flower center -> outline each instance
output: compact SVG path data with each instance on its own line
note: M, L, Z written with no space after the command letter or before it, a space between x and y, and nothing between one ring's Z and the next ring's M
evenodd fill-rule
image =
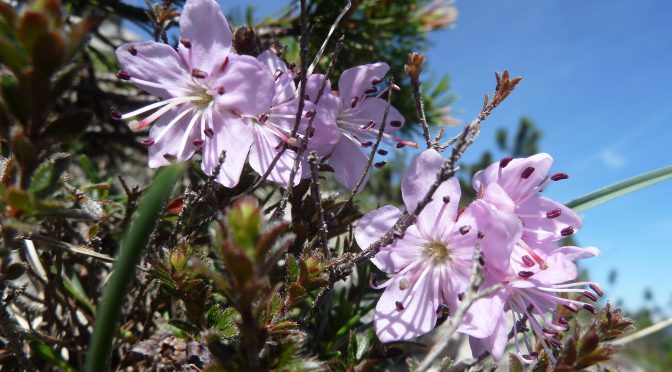
M444 242L438 241L431 241L426 243L424 247L424 252L425 256L434 260L438 262L442 262L449 261L451 258L449 250L447 246Z

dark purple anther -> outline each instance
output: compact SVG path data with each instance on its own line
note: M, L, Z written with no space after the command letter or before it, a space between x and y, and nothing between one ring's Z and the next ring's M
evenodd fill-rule
M129 46L127 50L128 50L128 51L132 56L136 56L137 54L137 50L134 46L130 45L132 46Z
M224 95L222 94L226 93L226 91L224 87L219 87L217 90L217 91L219 95Z
M557 335L558 333L558 331L554 329L550 328L545 328L541 331L544 333L550 335Z
M363 92L367 95L375 94L377 93L377 89L374 87L368 89Z
M401 148L405 147L405 144L401 143L397 143L396 146L396 148Z
M185 38L181 38L180 41L180 42L185 48L189 49L193 46L192 45L189 39Z
M177 158L176 156L168 153L164 153L166 154L163 154L164 159L165 159L171 162L174 162Z
M594 314L597 312L596 307L590 304L584 304L582 308Z
M569 303L567 304L563 304L564 307L569 310L576 313L577 311L578 313L578 308L573 303Z
M584 290L583 295L593 301L597 301L598 299L596 295L591 292L587 291L585 291Z
M212 138L214 135L214 131L210 128L206 128L204 129L204 133L208 138Z
M532 277L534 274L534 272L528 271L520 271L519 273L518 271L518 276L524 279L526 279Z
M112 110L110 113L110 117L114 120L121 120L122 118L122 114L115 110Z
M142 140L139 142L143 145L147 147L151 146L156 142L153 139L149 138Z
M446 204L450 202L450 196L444 196L442 199L445 204L446 202Z
M597 284L591 283L589 286L598 296L602 297L604 294L604 293L601 289Z
M402 302L398 301L397 302L396 300L395 305L398 311L400 311L404 310L404 306Z
M463 235L465 235L470 231L471 227L467 225L463 226L462 225L459 229L459 232Z
M522 258L523 264L527 267L533 267L535 264L534 260L528 255L523 255Z
M402 121L394 120L390 122L390 125L393 127L397 127L395 128L401 127L402 123L400 122Z
M477 233L477 238L479 239L483 239L484 237L484 236L483 232L479 231Z
M397 93L401 91L401 89L398 85L394 84L393 83L390 87L393 91L397 92Z
M377 168L381 168L386 165L387 162L386 161L383 161L376 163L373 165Z
M228 65L229 61L228 55L220 67L220 71L224 71Z
M203 146L204 142L205 141L201 139L197 139L192 142L194 146L199 147L199 148Z
M359 97L354 97L353 99L352 97L351 104L351 108L354 108L357 104L359 99L357 98Z
M559 208L554 210L546 212L546 217L550 219L556 218L560 216L561 214L561 209Z
M372 77L371 84L374 85L380 84L383 80L382 78L378 77L374 77L373 79Z
M201 79L205 78L207 75L205 71L198 69L194 68L191 73L193 77Z
M383 149L379 149L378 151L377 149L377 153L382 156L384 156L388 154L388 151Z
M568 178L568 175L565 173L557 173L549 177L552 179L550 180L556 181L563 180Z
M500 168L505 168L513 159L513 157L512 157L508 156L510 157L505 157L500 160Z
M572 226L568 226L568 227L562 229L561 232L561 236L565 237L568 236L572 235L574 233L574 229Z
M121 70L119 70L117 74L117 76L119 79L126 80L130 80L131 76L131 75L129 72Z
M312 117L314 112L312 111L308 111L305 113L305 117L307 118L311 118Z
M361 146L367 148L365 147L369 147L372 146L373 142L369 141L365 141L360 144Z
M535 170L535 168L533 167L528 167L524 169L524 170L521 174L521 178L526 179L528 179L532 174Z

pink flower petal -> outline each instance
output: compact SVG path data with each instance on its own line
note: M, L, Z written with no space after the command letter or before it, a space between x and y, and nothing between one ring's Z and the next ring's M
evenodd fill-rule
M498 290L492 295L478 300L472 304L457 331L479 338L483 338L492 335L502 318L505 323L507 318L503 317L505 301L505 295L503 290ZM487 288L486 284L483 288Z
M220 88L224 88L224 93L220 95L215 95L216 108L221 111L230 110L238 114L250 116L257 116L269 110L272 104L274 88L274 78L268 69L260 62L250 56L242 56L231 54L227 66L224 71L217 73L209 84L212 90L216 90Z
M382 123L387 104L386 100L374 97L367 98L352 111L353 122L357 122L361 126L365 125L372 120L375 124L372 128L376 131L370 131L372 136L376 136ZM398 131L403 125L405 121L404 117L400 114L398 110L392 106L390 106L384 131L387 133L392 133ZM398 125L392 125L393 122L401 123Z
M211 75L218 71L229 54L232 43L232 36L230 27L217 2L210 0L189 0L185 4L180 20L181 38L190 41L191 49L185 47L183 43L179 43L178 50L184 61L189 65L189 69L197 69Z
M165 88L136 84L141 89L151 94L165 99L184 95L183 90L173 90L169 88L185 89L192 81L187 67L173 48L165 44L148 41L124 44L117 49L116 53L121 69L129 73L131 77L165 86Z
M504 312L501 312L498 319L495 322L495 328L489 336L482 338L470 337L469 341L473 357L479 357L486 351L490 353L494 360L500 360L504 353L508 340L508 334L511 328L507 326L507 319L505 316Z
M349 107L351 100L357 96L359 100L366 90L372 87L372 80L375 78L383 78L389 69L389 67L386 63L378 62L380 63L369 64L358 66L345 70L341 75L338 86L339 96L344 106L343 108Z
M485 169L475 174L473 178L473 187L478 191L482 185L485 186L495 182L499 184L509 195L513 201L517 203L522 202L537 192L537 188L547 176L553 161L552 157L545 153L539 153L527 158L513 159L505 168L501 169L501 177L499 176L500 170L500 162L493 163Z
M296 89L293 77L293 73L290 73L285 63L274 53L268 50L266 50L256 57L269 71L275 77L275 86L273 102L274 106L291 100L295 98Z
M149 147L148 151L149 155L149 168L155 168L167 165L172 163L164 155L168 154L168 157L177 157L180 145L184 138L188 125L195 114L193 112L182 116L168 128L168 125L179 115L181 111L174 109L159 118L151 128L149 135L150 138L157 138L159 134L165 132L161 138ZM200 139L200 132L196 129L192 129L188 136L185 149L181 157L175 159L179 161L184 161L190 158L197 149L193 142L195 140ZM198 128L198 122L194 127Z
M411 226L406 231L403 238L397 239L390 245L381 248L379 252L371 261L382 271L393 273L399 272L421 258L423 253L424 245L428 242L421 238L415 226Z
M454 224L461 194L459 183L454 177L441 184L434 194L433 199L423 210L418 217L417 224L420 231L429 239L442 235L448 228ZM445 161L436 150L426 150L415 158L407 170L403 179L401 187L403 200L408 210L413 213L419 201L423 199L432 184L436 181L436 176Z
M368 161L368 155L363 152L360 144L346 136L341 136L340 141L335 145L333 150L329 159L329 163L335 171L335 177L338 182L347 189L354 189L355 185L366 168ZM360 189L368 182L369 173L367 173Z
M246 123L235 117L229 114L214 112L212 120L211 127L216 129L212 138L206 138L203 149L203 155L202 166L203 170L206 174L211 175L218 163L220 155L225 149L226 156L217 180L218 182L227 187L233 187L237 185L251 146L253 142L253 131L250 123Z
M278 153L277 149L284 142L263 125L254 124L254 142L250 150L249 157L249 164L257 173L261 175L265 174L274 158ZM296 155L296 152L289 150L285 150L269 174L268 179L269 180L285 187L289 184L290 175ZM300 166L294 179L294 185L298 184L301 179L301 170Z
M415 283L411 282L407 289L400 289L401 276L394 278L381 297L376 307L374 318L374 324L377 336L383 342L389 342L409 339L427 333L435 327L437 316L436 312L439 304L439 291L436 274L432 269L423 269L422 273ZM403 309L398 304L403 304Z
M519 205L517 209L517 213L523 222L524 228L523 239L529 242L541 242L549 240L557 241L563 239L562 230L571 226L576 233L582 226L581 219L574 211L562 204L551 199L539 196L532 196L526 201ZM555 215L559 212L558 216Z
M499 211L490 204L482 200L477 200L470 204L456 225L462 225L470 216L475 222L476 226L472 227L478 229L482 234L481 247L485 260L486 268L491 274L502 277L508 276L510 272L510 261L511 253L515 244L519 241L522 233L522 225L516 215L510 213Z

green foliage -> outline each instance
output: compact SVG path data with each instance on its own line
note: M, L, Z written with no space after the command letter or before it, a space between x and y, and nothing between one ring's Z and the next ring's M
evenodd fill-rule
M586 210L606 201L616 198L668 179L672 178L672 166L648 172L643 174L620 182L609 186L568 202L566 205L578 212Z

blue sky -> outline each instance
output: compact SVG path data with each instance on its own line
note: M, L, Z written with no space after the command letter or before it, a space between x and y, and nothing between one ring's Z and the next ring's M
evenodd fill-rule
M555 157L554 169L571 174L568 181L553 184L547 194L562 201L567 201L598 188L650 170L672 164L672 100L668 93L672 82L672 3L668 1L573 1L471 0L457 2L459 17L455 28L433 34L434 46L428 54L432 70L451 74L454 92L460 96L454 107L464 113L461 118L467 122L479 109L483 93L492 89L492 71L507 69L524 78L517 90L488 120L479 140L466 157L475 156L492 144L496 127L514 128L520 115L530 116L544 133L540 148ZM577 236L580 244L597 246L604 255L584 262L592 277L603 283L609 297L623 299L631 309L641 305L645 287L652 289L656 303L672 311L672 282L669 265L672 261L672 182L668 181L598 206L584 213L584 228ZM613 269L619 270L615 287L607 286L607 275ZM501 25L503 19L509 20L509 24Z
M665 0L597 0L585 1L463 0L457 2L459 17L454 28L434 33L431 37L434 47L427 53L430 74L450 74L453 91L460 98L453 106L462 121L469 122L481 107L484 92L492 92L495 71L508 70L523 77L522 83L500 108L488 119L478 140L465 156L465 160L473 160L486 149L493 147L495 132L498 127L516 128L521 115L531 117L544 134L540 147L555 158L554 170L570 173L570 180L553 184L547 191L548 196L567 201L604 186L644 172L672 164L672 99L669 94L672 83L672 2ZM643 292L646 287L653 291L655 302L672 314L672 282L669 265L672 261L672 244L668 236L672 233L672 182L668 181L599 206L584 213L584 229L576 236L581 244L598 247L604 255L582 263L595 280L602 282L609 298L625 300L627 308L636 308L643 304ZM285 5L285 1L253 0L236 2L220 2L226 12L250 5L256 6L256 17L268 15ZM612 269L619 270L615 287L607 286L607 276Z

